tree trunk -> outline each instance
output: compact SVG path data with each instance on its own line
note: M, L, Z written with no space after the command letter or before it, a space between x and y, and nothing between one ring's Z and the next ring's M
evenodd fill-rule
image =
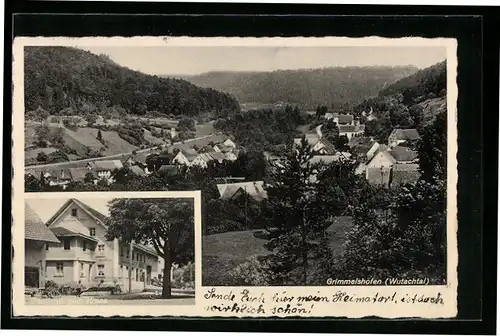
M164 261L165 261L164 266L163 275L162 294L162 298L165 299L170 299L171 297L171 274L172 262L170 252L168 248L168 243L165 248Z

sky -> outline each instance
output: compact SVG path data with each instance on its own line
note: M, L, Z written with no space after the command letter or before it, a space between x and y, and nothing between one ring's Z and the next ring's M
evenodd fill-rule
M446 48L433 46L423 47L409 47L405 46L393 47L291 47L220 47L155 46L153 47L81 47L95 54L107 54L114 62L131 69L152 75L193 75L213 71L268 71L290 69L305 69L342 66L401 66L412 65L423 69L446 59Z
M26 203L37 213L44 223L46 223L61 207L68 199L66 198L58 198L56 199L26 199ZM98 198L77 198L77 199L93 208L98 211L107 216L109 215L109 209L107 205L113 198L104 198L100 197Z

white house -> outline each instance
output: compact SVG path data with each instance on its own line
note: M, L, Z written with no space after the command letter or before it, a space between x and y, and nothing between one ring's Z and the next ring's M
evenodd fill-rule
M97 175L99 179L105 180L109 183L113 183L112 174L114 170L123 168L123 163L119 160L104 160L98 161L91 162L87 164L87 168L94 171Z
M233 199L241 195L247 194L255 200L260 201L267 198L267 194L264 188L264 181L253 181L249 182L232 183L220 184L216 184L220 195L220 198L225 199Z
M217 152L213 151L215 152L203 153L200 154L192 161L191 166L198 166L203 168L207 167L209 162L216 161L220 163L227 159L226 155L220 152Z
M152 278L158 275L158 261L159 257L154 248L139 244L133 244L130 252L130 243L123 243L117 239L110 240L106 239L107 228L106 223L108 214L103 213L77 199L68 199L48 221L46 225L62 243L49 243L46 252L46 268L47 280L52 280L60 284L66 284L72 281L76 282L80 281L87 286L94 285L102 281L109 283L116 282L128 291L129 267L132 275L132 291L144 289L144 283L148 284Z
M365 129L365 125L361 124L351 125L352 124L344 125L340 124L338 125L339 131L339 135L342 136L346 136L349 140L353 137L359 136L363 134L364 134Z
M173 159L172 162L181 165L191 166L192 162L197 158L198 154L194 149L190 149L186 148L187 149L181 149Z
M306 134L305 140L310 147L312 152L317 153L323 155L334 154L335 150L334 146L326 139L321 137L317 134ZM303 138L294 138L294 147L296 148L302 145Z

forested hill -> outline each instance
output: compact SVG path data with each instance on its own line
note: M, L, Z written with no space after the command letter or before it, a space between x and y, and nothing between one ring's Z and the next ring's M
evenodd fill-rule
M121 66L114 62L108 57L103 55L99 56L76 48L36 46L37 47L25 47L25 111L33 111L40 106L51 114L62 114L70 108L74 114L98 113L110 108L114 111L139 115L155 112L168 114L194 116L209 112L221 117L239 109L238 102L228 94L219 92L212 89L198 87L184 80L147 75Z
M381 96L388 96L397 93L401 93L405 103L410 104L414 103L429 97L435 98L444 96L446 93L446 81L447 77L446 66L446 61L443 61L427 68L421 70L409 76L399 80L386 88L381 90L379 94Z
M416 72L417 68L410 66L405 67L339 67L304 70L281 70L269 72L211 72L195 76L186 76L185 79L196 85L213 88L233 95L242 103L252 102L269 104L280 102L291 104L297 104L306 109L314 109L319 105L336 106L355 105L369 97L377 95L379 91L400 79Z
M405 78L382 90L377 97L366 99L353 110L354 114L361 118L361 121L366 124L365 134L376 138L381 141L386 141L388 136L393 128L416 128L420 130L427 125L431 124L437 115L447 111L446 62L444 61L419 71ZM366 115L371 111L371 116Z

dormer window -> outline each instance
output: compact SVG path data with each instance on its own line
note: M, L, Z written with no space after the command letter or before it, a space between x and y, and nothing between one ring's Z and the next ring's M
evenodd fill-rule
M73 209L71 209L71 215L74 217L78 216L77 215L77 209L75 208Z
M97 229L93 228L90 228L89 231L90 236L94 237L96 234L95 230Z

